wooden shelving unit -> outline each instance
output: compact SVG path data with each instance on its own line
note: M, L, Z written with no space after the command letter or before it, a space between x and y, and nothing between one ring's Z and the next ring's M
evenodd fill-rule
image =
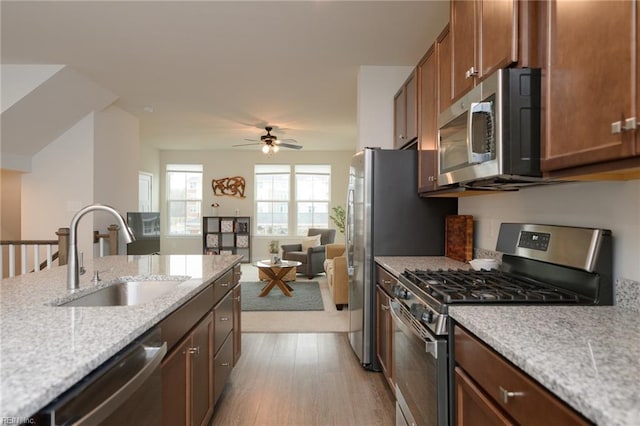
M229 254L243 255L242 263L251 263L251 218L244 216L205 216L203 219L203 253L212 255Z

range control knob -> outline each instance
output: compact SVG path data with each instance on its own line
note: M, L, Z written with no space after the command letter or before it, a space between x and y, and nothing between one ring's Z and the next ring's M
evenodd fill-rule
M393 288L393 294L396 298L401 299L405 299L405 300L409 298L409 291L403 287L399 285L395 285Z
M433 322L433 316L434 318L433 311L429 310L427 310L422 313L420 320L423 323L428 324L432 322Z

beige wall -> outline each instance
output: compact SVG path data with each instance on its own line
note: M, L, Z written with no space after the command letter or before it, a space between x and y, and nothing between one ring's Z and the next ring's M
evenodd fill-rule
M211 215L211 203L216 202L220 204L219 215L234 215L237 208L241 216L254 216L254 187L253 182L254 164L332 164L331 207L338 205L345 207L349 164L354 151L290 151L282 150L269 158L256 149L251 150L217 151L160 151L160 170L164 171L167 163L184 163L203 164L204 169L203 200L203 215ZM164 194L165 174L161 171L160 182L160 192L161 196L160 209L162 218L163 234L161 241L161 253L166 254L200 254L202 250L202 237L165 237L167 224L166 201ZM242 199L226 196L214 197L211 185L211 180L233 176L243 176L246 182L246 198ZM252 241L252 259L259 259L268 256L267 246L272 237L254 237ZM291 241L299 241L299 237L284 238L278 237L281 244ZM337 235L337 241L344 241L344 235Z
M140 165L139 170L142 172L148 173L152 175L152 211L159 211L160 207L159 205L160 195L159 191L160 173L160 151L154 147L150 147L144 144L140 144L140 149L139 153Z
M139 145L139 123L137 118L121 109L116 107L110 107L95 114L93 172L94 202L108 205L116 209L126 218L126 211L138 211L138 191ZM109 225L116 223L111 215L102 213L94 214L93 224L95 229L105 234ZM126 245L120 243L119 254L126 254Z
M138 121L135 117L116 107L109 107L103 111L89 114L44 148L32 158L32 172L22 175L22 239L56 239L55 231L61 227L68 227L74 214L84 206L95 203L108 204L125 214L127 210L137 210L137 202L139 157ZM93 230L105 232L108 224L115 223L109 215L102 213L91 213L80 222L78 232L78 246L86 258L92 258L94 251Z
M8 170L0 170L0 240L21 240L21 177L22 173ZM2 250L3 275L0 279L8 276L8 250ZM19 258L20 254L17 250L17 255Z
M475 229L475 246L492 250L495 249L500 222L527 222L612 229L614 248L614 278L623 278L640 281L640 180L623 182L599 182L565 183L554 185L525 188L520 191L473 197L464 197L459 199L459 214L474 214Z

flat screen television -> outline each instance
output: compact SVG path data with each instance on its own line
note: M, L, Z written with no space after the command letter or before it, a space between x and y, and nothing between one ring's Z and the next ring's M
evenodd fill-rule
M132 255L155 254L159 254L160 250L160 212L127 212L127 222L133 233L136 240L127 245L127 254Z

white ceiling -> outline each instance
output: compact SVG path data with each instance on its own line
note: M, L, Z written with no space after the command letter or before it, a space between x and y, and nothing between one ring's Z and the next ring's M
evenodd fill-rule
M393 66L412 66L416 64L448 20L448 1L136 1L42 1L3 1L1 5L1 59L3 64L61 64L68 65L118 96L115 104L140 118L141 141L163 149L227 149L261 135L266 124L276 126L276 136L297 139L307 150L356 149L356 88L358 68L362 65ZM145 112L145 107L152 107L154 112Z

